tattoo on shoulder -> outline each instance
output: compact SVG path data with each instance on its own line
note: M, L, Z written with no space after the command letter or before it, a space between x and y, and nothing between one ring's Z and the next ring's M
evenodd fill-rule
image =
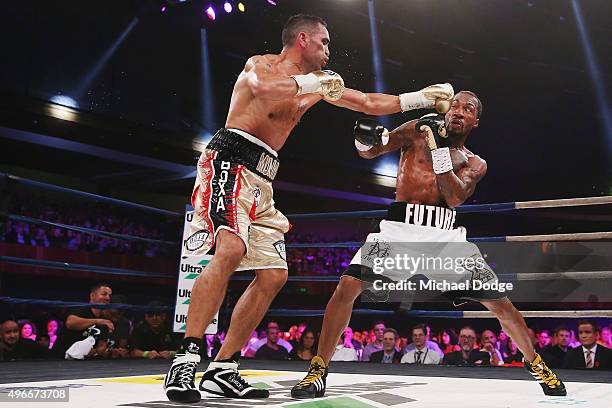
M257 59L254 61L254 65L258 65L263 67L266 71L266 72L270 72L271 71L273 67L272 64L265 59L263 58L259 58L261 59Z

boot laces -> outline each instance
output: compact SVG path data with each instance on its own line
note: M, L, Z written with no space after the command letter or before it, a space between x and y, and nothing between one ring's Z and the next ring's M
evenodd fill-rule
M198 362L194 361L189 361L191 360L190 356L184 355L177 355L175 361L175 365L178 365L177 373L176 375L179 383L190 383L194 381L194 380Z
M539 365L532 366L533 371L538 375L547 386L554 388L558 386L560 382L557 378L555 374L547 367L545 363L541 362L543 363L537 364Z
M303 386L307 386L311 384L324 375L325 371L324 367L320 365L315 363L310 366L308 373L305 378L301 380L301 381L297 384Z
M238 385L241 390L251 387L249 383L244 379L241 376L238 371L239 370L233 370L234 374L229 377L228 380L236 385Z

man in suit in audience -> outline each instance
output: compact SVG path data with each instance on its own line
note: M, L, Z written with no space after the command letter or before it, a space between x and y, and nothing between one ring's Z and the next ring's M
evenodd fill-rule
M578 329L579 339L581 346L568 351L566 355L564 364L565 368L575 368L598 369L608 370L612 369L612 350L597 344L598 336L600 331L598 325L593 321L587 320L583 320L578 323Z
M370 355L369 361L375 363L391 363L396 364L401 362L402 355L395 347L398 337L398 333L395 329L391 328L385 328L383 335L383 349L375 352Z
M373 330L375 334L376 338L374 342L367 344L363 350L361 358L361 361L369 361L371 355L375 352L383 350L383 343L382 343L384 331L386 327L384 322L380 320L375 322L373 326Z
M555 344L551 345L544 349L544 353L543 356L551 368L563 368L565 357L569 349L572 349L569 346L571 334L568 328L561 326L554 331Z
M412 329L412 340L415 348L406 352L401 359L401 363L416 364L439 364L441 360L441 356L432 348L427 345L427 331L425 325L419 324Z

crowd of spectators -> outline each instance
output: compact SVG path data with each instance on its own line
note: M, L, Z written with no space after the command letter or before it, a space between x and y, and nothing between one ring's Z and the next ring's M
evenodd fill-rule
M97 308L96 305L114 303L125 304L128 300L121 295L114 295L108 283L94 285L89 294L90 307L70 309L66 318L61 321L49 319L40 331L32 320L5 320L0 326L0 361L53 358L74 360L139 358L150 359L172 359L180 344L180 336L172 331L171 320L159 301L151 301L141 320L128 319L123 309ZM429 324L420 324L411 328L409 336L403 337L396 329L387 327L383 321L378 321L368 330L355 330L347 326L336 347L332 361L358 361L375 363L473 365L522 365L522 355L510 338L503 332L486 329L479 333L470 326L462 327L458 333L449 328L433 333ZM582 320L576 324L577 332L563 325L552 332L541 330L531 334L534 346L552 368L577 368L612 369L612 329L610 325L600 328L594 321ZM254 332L241 351L242 357L269 360L309 360L317 354L319 331L302 323L290 327L284 332L276 321L270 321L261 332ZM214 358L223 343L225 331L215 335L207 335L202 353L204 358Z
M153 301L149 305L151 311L144 312L144 319L135 322L127 318L123 309L98 309L92 304L107 304L111 302L125 304L128 299L120 295L113 295L109 284L101 283L91 289L89 299L93 307L77 308L71 309L66 318L61 322L55 319L49 319L46 323L46 332L38 332L35 324L28 320L13 321L9 320L3 322L0 329L0 361L28 359L60 359L81 360L87 358L163 358L172 359L181 339L172 332L166 312L159 312L160 302Z
M32 320L6 320L0 327L0 360L32 358L65 358L74 359L97 358L172 358L181 340L172 331L168 314L158 310L161 304L154 302L141 320L131 321L122 310L87 308L73 309L65 319L48 319L40 331ZM398 331L379 322L369 330L357 330L347 327L336 348L333 360L418 364L487 365L520 364L523 357L514 343L505 333L487 329L479 333L467 326L456 332L449 328L433 334L428 325L414 326L407 337L401 337ZM171 220L132 216L101 204L83 205L30 195L15 195L8 206L7 212L50 222L163 241L178 241L181 233L180 219ZM13 220L5 217L0 225L0 242L38 247L61 248L74 251L112 253L150 256L177 256L177 246L95 236L87 233L60 227ZM594 322L580 321L574 330L562 326L553 331L541 330L533 334L534 347L553 367L612 368L612 343L610 325L599 329ZM262 333L255 332L241 352L246 358L310 360L317 350L318 332L301 323L283 332L277 322L270 322ZM289 271L339 275L346 269L358 246L351 248L295 248L288 252ZM365 233L356 230L347 235L298 234L292 231L287 236L287 243L358 242L365 238ZM93 287L90 296L91 303L120 303L128 303L118 295L113 296L109 284ZM225 338L222 333L206 338L205 357L214 358ZM400 333L409 328L400 328Z
M450 365L469 366L494 365L522 365L522 356L515 343L502 331L498 333L490 329L486 329L479 333L470 326L464 326L457 335L453 329L445 329L433 335L428 324L418 324L411 329L409 337L401 337L396 329L386 327L383 321L377 321L370 331L354 331L351 327L347 327L340 339L332 357L332 361L357 361L377 363ZM612 369L612 344L611 327L607 326L600 329L594 321L582 320L577 323L578 339L573 331L563 326L557 328L551 338L546 330L531 334L534 346L552 368L569 368ZM279 334L278 323L269 322L265 342L254 355L257 358L283 360L290 359L309 360L316 352L318 338L316 332L301 325L291 327L285 335ZM253 338L242 354L247 356L261 340ZM290 341L289 346L281 344L279 339ZM265 352L258 351L265 347Z
M62 248L74 251L140 255L150 257L165 256L177 253L177 245L173 246L159 243L151 243L94 236L87 233L54 226L42 226L24 222L5 219L3 224L0 224L0 242L41 247ZM101 231L165 241L177 241L181 229L177 226L172 237L155 226L150 226L117 216L72 217L68 220L58 216L53 210L42 214L31 214L30 217L63 224L94 229ZM287 260L289 268L292 272L306 272L324 275L339 275L346 269L358 247L353 248L294 248L289 251ZM296 241L301 243L334 242L335 240L310 235L307 239Z
M12 196L8 212L15 215L23 216L53 223L92 229L104 232L178 243L181 237L182 227L179 219L172 220L161 217L157 219L124 213L124 211L106 205L93 203L83 207L82 202L56 201L48 197L16 194ZM51 225L41 225L29 222L12 220L5 217L0 225L0 242L49 248L62 248L73 251L137 255L152 257L163 257L178 256L178 245L170 245L96 236L84 232ZM288 251L288 264L291 271L333 275L337 275L344 271L358 248L295 248ZM365 233L352 233L344 235L327 236L323 234L298 234L291 231L286 238L288 243L353 242L358 242L365 238Z
M292 248L287 254L287 261L290 272L305 272L314 273L322 275L339 275L346 269L357 250L359 246L353 247L315 248ZM326 236L322 234L295 234L290 232L286 238L288 244L293 243L319 243L342 242L359 242L366 237L362 234L353 234L342 236Z
M100 231L162 241L178 241L180 234L180 224L177 220L155 219L148 217L128 214L104 205L92 203L85 206L82 202L56 201L35 196L14 195L10 203L8 212L12 214L36 219L53 223L92 229ZM150 256L148 257L162 256L175 253L172 246L135 240L121 240L113 238L95 236L84 232L51 225L43 225L4 218L3 223L0 227L0 242L41 247L62 248L75 251L112 253Z

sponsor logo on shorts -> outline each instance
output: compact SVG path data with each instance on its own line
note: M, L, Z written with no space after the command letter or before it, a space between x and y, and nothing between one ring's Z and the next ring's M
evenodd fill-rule
M468 266L466 261L464 263L464 267L467 271L472 273L472 281L479 281L484 283L494 281L497 277L494 272L490 269L482 257L478 257L477 255L471 255L473 256L466 259L476 259L482 262L471 262Z
M260 188L259 187L255 187L253 191L254 199L255 199L256 207L259 207L262 193Z
M274 179L279 167L279 161L274 157L266 152L262 152L259 161L257 165L256 170L263 174L270 179Z
M368 245L368 251L366 255L368 257L381 258L385 258L390 255L391 247L389 243L387 242L377 240Z
M226 194L225 185L228 181L229 177L229 171L231 167L231 163L228 161L221 161L220 167L221 169L217 183L219 188L217 204L215 212L219 212L220 210L225 211L226 207L225 202L223 198Z
M206 241L210 234L208 230L200 230L195 233L189 237L184 241L185 248L190 251L194 251L203 247Z
M406 205L406 213L405 222L413 225L433 227L448 230L452 230L455 222L456 211L449 209L430 205L414 204L411 203Z
M285 241L283 240L279 240L281 241L278 241L273 244L277 252L281 258L282 259L285 261L286 261L286 256Z

